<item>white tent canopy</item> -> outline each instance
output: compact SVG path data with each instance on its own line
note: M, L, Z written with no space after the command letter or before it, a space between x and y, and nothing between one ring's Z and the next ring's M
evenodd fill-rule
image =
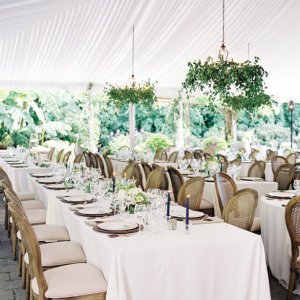
M222 39L222 0L36 0L0 0L0 87L21 88L55 88L75 86L84 87L89 81L103 86L107 82L120 84L128 81L131 74L131 60L132 26L136 25L135 72L138 82L149 78L170 93L173 88L179 89L187 71L187 62L199 58L203 59L212 54L217 55ZM250 60L255 56L260 57L262 66L270 73L267 82L270 92L280 101L300 100L300 90L297 85L300 74L300 56L298 55L300 47L300 0L226 0L226 10L225 45L238 61L246 60L248 55L247 47L250 42Z

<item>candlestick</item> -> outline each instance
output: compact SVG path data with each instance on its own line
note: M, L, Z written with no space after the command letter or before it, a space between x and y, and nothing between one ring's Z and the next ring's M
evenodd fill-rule
M116 184L115 180L116 181L115 177L115 173L113 173L112 180L112 190L114 194L115 190L115 182Z
M186 212L185 227L186 231L190 230L189 229L189 194L186 199L186 203L185 204L186 208Z
M168 191L167 198L167 213L166 211L167 220L170 216L170 201L171 203L170 191Z

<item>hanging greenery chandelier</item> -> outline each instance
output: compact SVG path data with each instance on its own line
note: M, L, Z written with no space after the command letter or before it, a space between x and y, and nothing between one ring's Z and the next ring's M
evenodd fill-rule
M188 71L183 86L189 95L198 90L202 91L208 97L210 102L213 103L218 99L224 107L227 107L235 111L246 109L251 112L255 111L260 107L265 105L269 107L272 103L271 97L265 93L266 87L264 79L269 75L259 63L259 58L255 57L254 61L247 60L241 63L232 60L228 60L228 51L226 48L224 39L225 35L225 0L223 0L223 38L217 62L212 57L208 57L205 61L196 61L188 63Z
M105 92L108 98L118 107L128 104L142 104L146 106L152 106L157 99L155 93L155 83L151 83L150 79L144 82L140 83L136 83L135 78L134 72L135 40L134 27L133 25L132 38L132 69L131 82L125 86L113 85L107 83L107 86L105 88Z

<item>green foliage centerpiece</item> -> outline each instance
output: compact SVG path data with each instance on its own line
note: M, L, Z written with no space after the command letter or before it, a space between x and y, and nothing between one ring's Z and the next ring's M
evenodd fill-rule
M199 89L206 95L207 95L210 102L213 103L218 99L224 107L227 107L235 111L245 109L250 112L254 112L260 107L265 105L269 107L272 103L271 97L265 93L266 87L263 79L269 75L260 64L259 66L259 59L257 56L253 62L249 60L241 63L232 60L228 61L222 59L214 61L212 57L208 57L205 61L201 61L201 60L188 63L189 69L183 84L184 87L189 94Z
M140 83L142 84L137 84L133 81L131 84L123 86L114 85L108 84L105 88L105 92L108 98L118 107L125 105L134 104L142 104L146 106L151 107L157 99L155 93L155 83L151 83L149 78L147 81Z

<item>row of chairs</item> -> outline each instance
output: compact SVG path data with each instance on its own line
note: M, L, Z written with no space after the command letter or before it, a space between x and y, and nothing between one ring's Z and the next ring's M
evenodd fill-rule
M101 271L93 266L88 264L83 250L80 244L70 241L70 237L67 229L63 226L52 225L46 224L46 211L41 201L22 197L22 193L16 193L13 189L10 181L6 173L0 167L0 175L1 185L4 189L5 201L7 209L7 219L8 223L6 227L11 238L13 251L13 259L18 258L18 266L19 274L22 278L23 288L26 288L26 299L95 299L104 300L106 296L107 284Z

